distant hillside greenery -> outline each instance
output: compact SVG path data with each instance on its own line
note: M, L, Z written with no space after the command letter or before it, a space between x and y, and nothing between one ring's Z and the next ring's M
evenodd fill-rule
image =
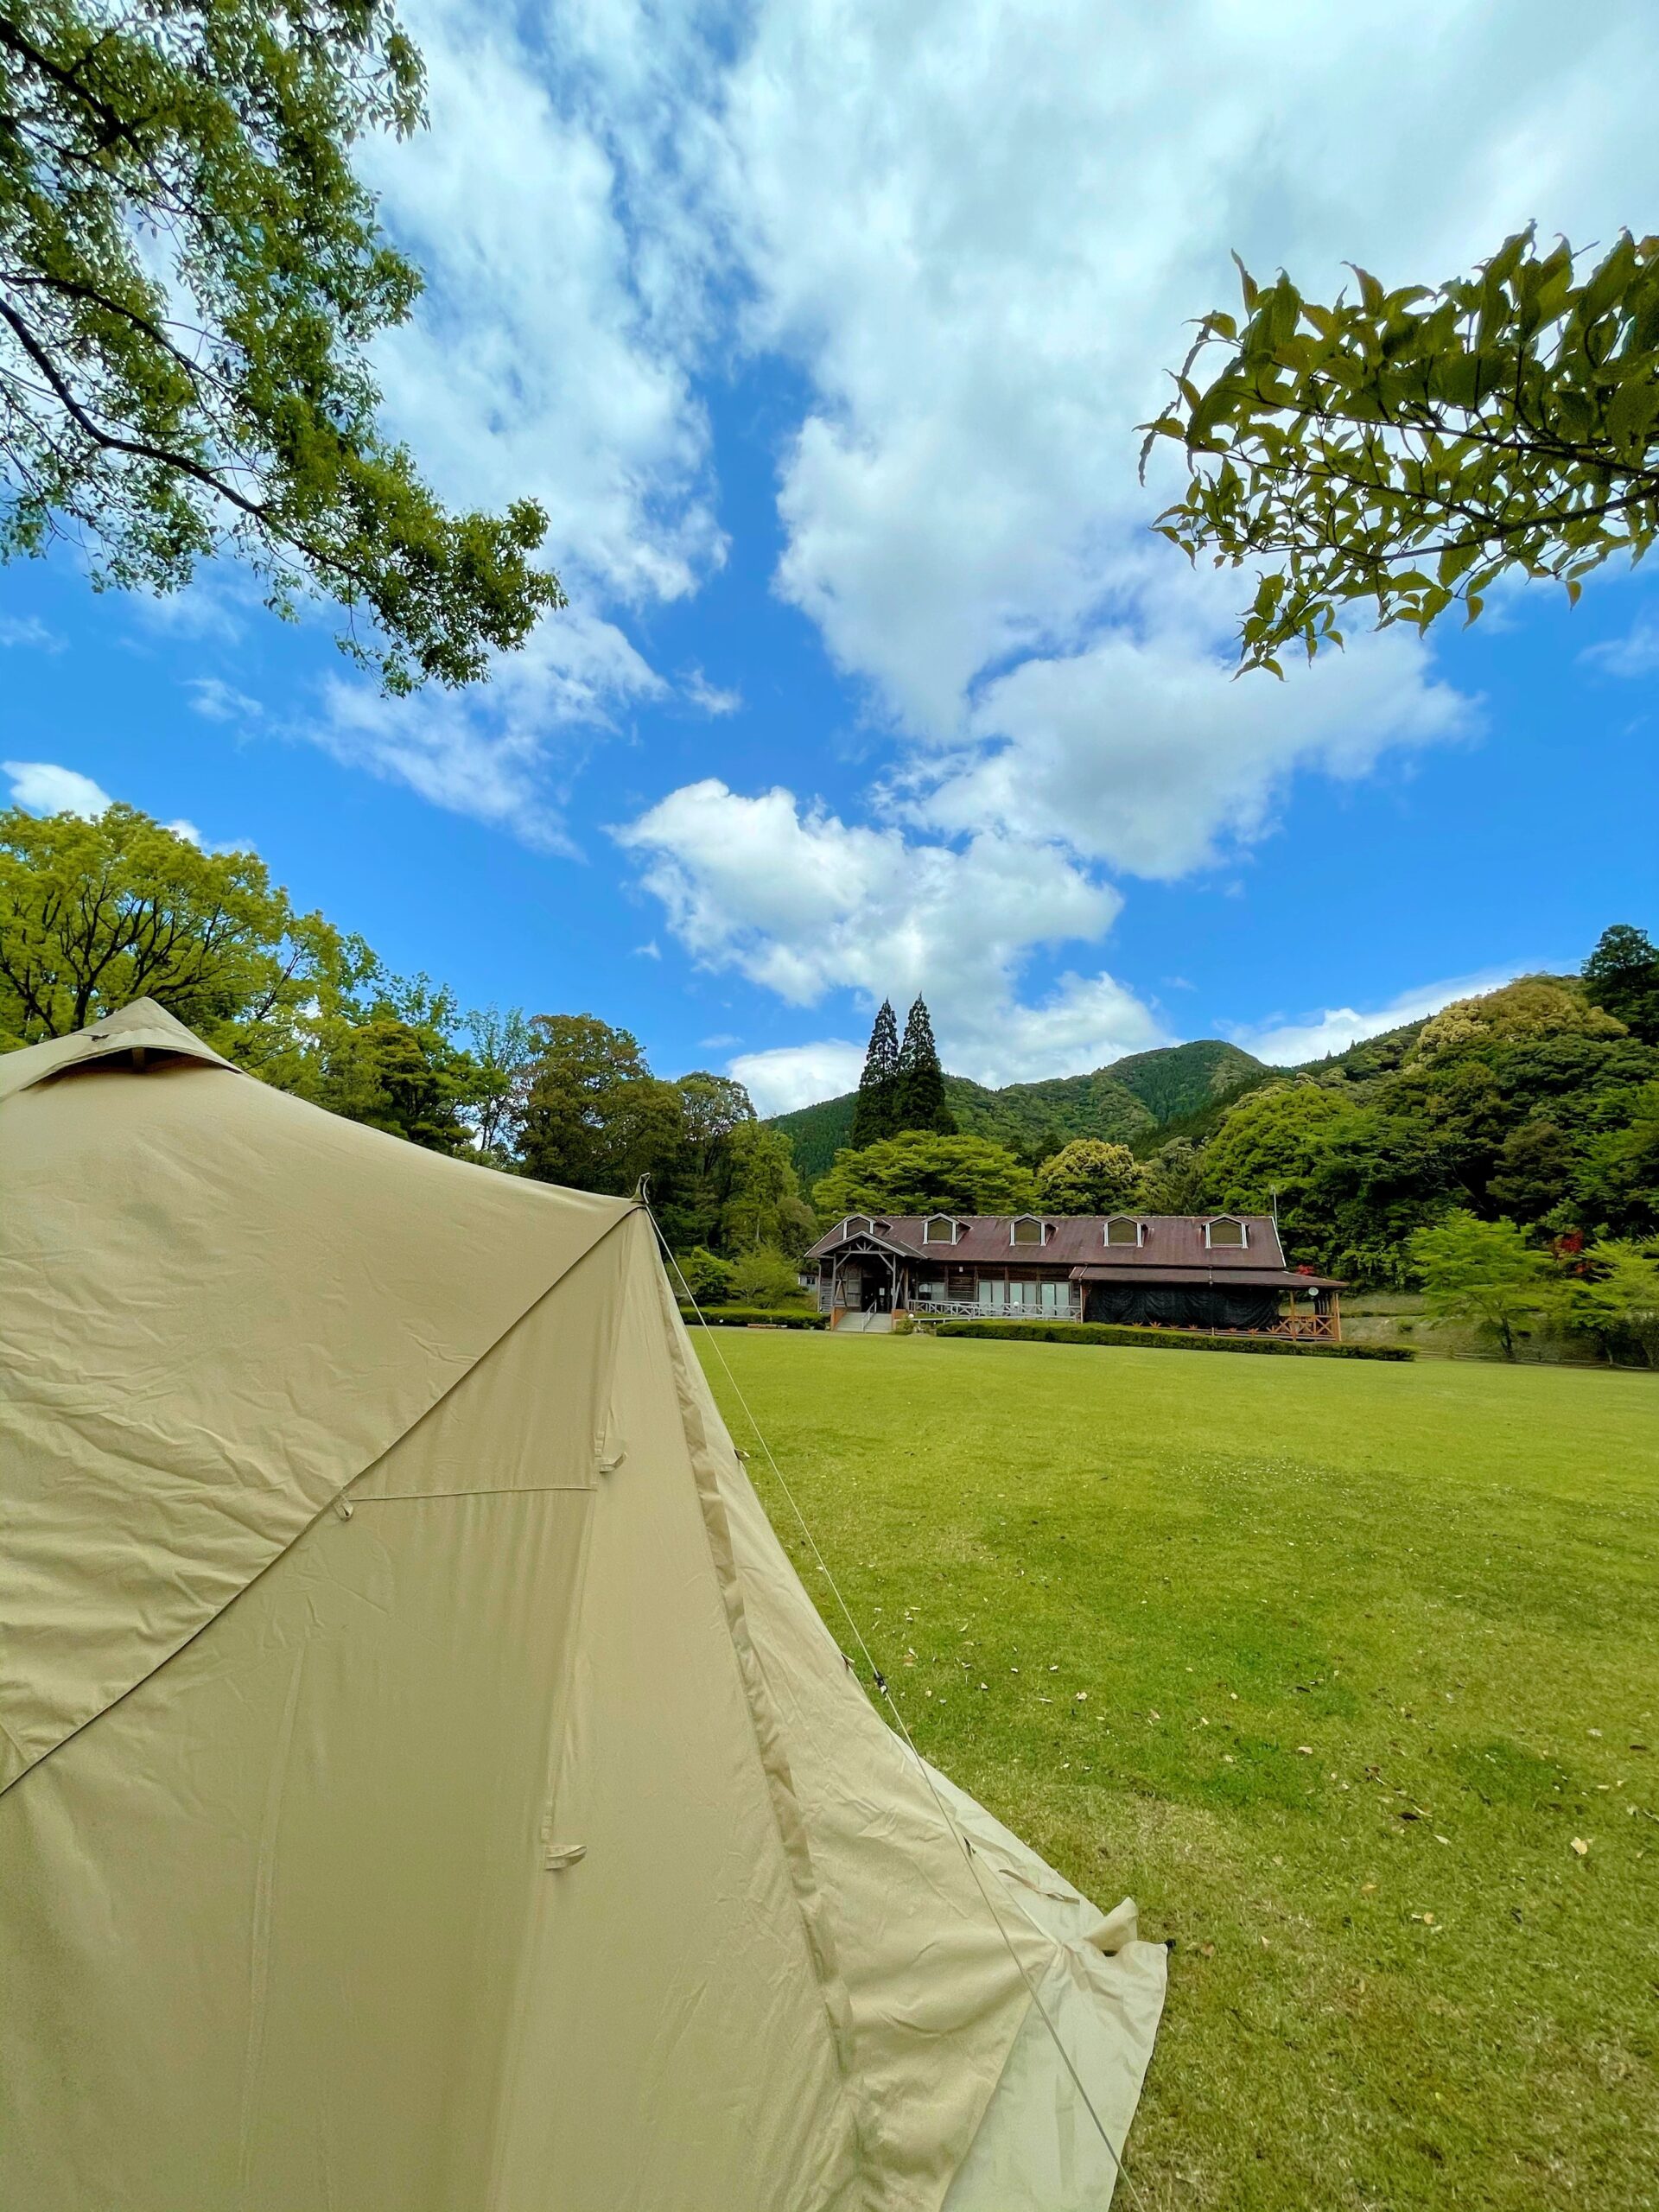
M1213 1039L1131 1056L1091 1073L992 1089L948 1073L944 1079L946 1105L958 1131L1001 1143L1024 1164L1034 1168L1072 1138L1089 1137L1154 1150L1166 1124L1182 1116L1204 1116L1249 1085L1270 1079L1274 1071L1234 1046ZM802 1183L810 1185L829 1171L837 1152L850 1146L857 1092L771 1118L769 1125L787 1135Z
M892 1007L880 1010L859 1093L761 1123L741 1084L713 1070L658 1077L634 1037L589 1014L461 1009L441 985L391 976L365 944L315 913L298 913L254 853L211 853L132 809L113 804L95 818L0 810L0 1052L66 1034L142 995L154 998L249 1074L321 1107L430 1149L560 1185L621 1194L643 1187L696 1294L767 1306L797 1297L797 1257L840 1211L1277 1211L1287 1256L1363 1286L1423 1285L1510 1345L1518 1316L1552 1312L1616 1355L1659 1359L1659 951L1639 928L1608 928L1577 976L1530 976L1299 1069L1274 1069L1214 1039L1131 1056L1088 1074L993 1089L942 1074L925 1004L917 998L900 1036ZM873 1140L851 1144L855 1100Z
M1607 1270L1649 1268L1659 1251L1659 953L1644 933L1622 925L1606 931L1579 976L1530 976L1298 1069L1273 1069L1216 1039L1133 1056L1087 1075L993 1090L947 1076L944 1093L962 1137L976 1141L958 1157L916 1132L899 1155L887 1146L849 1148L850 1097L777 1117L823 1224L852 1203L902 1211L917 1190L971 1211L977 1184L1025 1171L1036 1201L1051 1212L1276 1211L1288 1259L1363 1285L1402 1286L1421 1276L1424 1233L1446 1224L1505 1224L1586 1301Z

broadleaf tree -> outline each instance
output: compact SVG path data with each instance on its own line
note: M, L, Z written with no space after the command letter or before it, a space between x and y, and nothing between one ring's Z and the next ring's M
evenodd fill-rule
M1457 1209L1434 1225L1420 1229L1411 1239L1411 1257L1423 1283L1425 1309L1433 1315L1467 1321L1496 1342L1506 1361L1516 1357L1516 1340L1525 1323L1547 1313L1554 1301L1554 1270L1548 1255L1529 1245L1522 1230L1509 1219L1483 1222L1467 1210Z
M1629 925L1615 925L1605 930L1583 967L1582 976L1586 992L1592 1002L1624 1024L1630 1033L1649 1045L1659 1045L1659 950L1645 931Z
M67 1034L143 995L152 997L228 1057L263 1072L293 1055L296 1039L315 1014L352 1010L353 993L374 973L373 957L361 940L343 935L318 914L299 915L254 852L211 853L132 808L115 804L92 820L67 811L38 817L17 807L0 813L0 1045L23 1045Z
M98 582L167 592L181 588L205 558L232 554L251 565L278 613L319 594L344 611L341 645L399 693L429 678L459 685L485 674L490 652L518 647L544 611L564 603L556 577L533 562L547 519L532 499L512 500L502 513L448 512L381 423L371 343L410 316L422 279L378 228L374 198L351 168L352 146L372 130L405 137L423 124L423 65L385 0L5 0L0 29L0 558L41 552L66 534L83 542Z
M1281 673L1281 653L1341 643L1344 609L1367 603L1379 625L1406 622L1422 631L1455 605L1472 621L1495 584L1512 577L1555 579L1575 601L1586 575L1617 554L1639 559L1659 531L1659 238L1623 234L1590 266L1562 239L1543 245L1529 226L1469 274L1438 286L1387 287L1364 269L1328 305L1305 296L1286 273L1261 285L1239 262L1243 314L1217 309L1204 316L1168 408L1145 429L1142 468L1160 439L1179 443L1190 473L1185 494L1159 518L1157 527L1194 561L1205 554L1218 566L1259 565L1258 585L1240 630L1242 664Z
M1036 1176L1041 1205L1050 1212L1069 1216L1105 1215L1145 1205L1147 1187L1147 1172L1127 1146L1087 1138L1073 1140L1044 1161Z
M909 1130L860 1150L840 1150L830 1170L814 1185L813 1198L820 1221L828 1224L852 1211L919 1214L943 1209L963 1213L1011 1214L1030 1211L1036 1197L1033 1174L1006 1148L982 1137Z

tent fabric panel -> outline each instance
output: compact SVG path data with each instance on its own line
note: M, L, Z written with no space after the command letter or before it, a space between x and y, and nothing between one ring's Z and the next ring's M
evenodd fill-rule
M108 1061L14 1093L0 1110L0 1445L7 1466L1 1564L0 1788L166 1660L272 1560L333 1496L391 1446L532 1303L628 1212L630 1202L547 1190L437 1157L212 1067L182 1059L139 1072Z
M1166 1993L1167 1955L1164 1945L1139 1939L1136 1908L1129 1898L1105 1916L1014 1834L943 1776L935 1777L963 1831L998 1884L999 1909L1024 1914L1050 1932L1058 1947L1039 1986L1043 2009L1033 2006L1020 2030L972 2146L946 2196L944 2212L1103 2212L1110 2200L1151 2054ZM1077 2070L1101 2125L1097 2128L1071 2077L1066 2058Z
M594 1486L614 1449L608 1433L620 1323L627 1271L623 1235L613 1234L594 1247L512 1325L487 1355L350 1487L353 1501L416 1496L439 1497L478 1490ZM486 1448L480 1450L480 1408L486 1407Z
M1028 1989L916 1759L870 1705L779 1544L728 1437L677 1312L667 1315L686 1388L700 1400L703 1428L720 1443L719 1478L747 1630L787 1747L790 1772L851 2015L853 2061L872 2212L937 2212L993 2093L1030 2003ZM1014 1915L1009 1929L1030 1971L1045 1971L1054 1947L1041 1929Z
M0 1798L0 1853L10 1871L0 1915L6 2126L0 2130L0 2202L40 2212L283 2212L338 2203L358 2212L443 2212L486 2203L522 1930L541 1887L555 1713L574 1620L589 1493L524 1491L359 1506L347 1521L330 1510L192 1644Z
M1056 1955L1040 1985L1043 2012L1033 2006L1018 2036L983 2121L946 2197L944 2212L1103 2212L1113 2197L1126 2140L1139 2098L1165 1993L1164 1947L1136 1942L1110 1959L1071 1948ZM1086 2088L1106 2139L1084 2106L1056 2043L1057 2036Z
M832 2005L806 1927L732 1636L709 1551L661 1315L660 1273L643 1215L618 1233L626 1259L610 1446L616 1463L596 1488L581 1622L550 1821L555 1842L583 1847L581 1862L542 1884L525 1936L516 2054L503 2111L491 2212L868 2212Z

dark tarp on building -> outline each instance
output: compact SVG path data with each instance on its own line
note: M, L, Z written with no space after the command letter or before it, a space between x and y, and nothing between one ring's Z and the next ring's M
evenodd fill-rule
M1106 1283L1091 1281L1085 1285L1084 1318L1088 1321L1136 1325L1159 1325L1189 1328L1264 1331L1273 1327L1278 1317L1279 1294L1274 1290L1233 1285L1175 1284L1129 1281Z

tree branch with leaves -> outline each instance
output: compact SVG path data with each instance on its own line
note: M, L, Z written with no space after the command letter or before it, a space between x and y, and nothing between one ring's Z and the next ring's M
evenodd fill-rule
M405 137L423 123L421 59L383 0L0 0L0 558L41 552L66 535L87 544L98 583L170 592L188 582L200 560L230 554L254 569L275 611L291 616L308 594L343 608L342 647L397 694L431 679L457 686L486 674L490 652L521 646L542 613L565 603L556 575L532 563L547 521L533 499L514 500L502 514L448 512L382 427L367 350L376 335L406 321L422 287L419 273L379 231L375 200L350 165L353 144L372 130Z
M1342 610L1368 601L1378 626L1405 621L1422 632L1455 604L1475 620L1492 585L1511 577L1556 580L1575 602L1586 575L1618 552L1639 560L1659 530L1659 238L1620 238L1587 270L1564 239L1541 252L1530 226L1465 278L1389 291L1367 270L1328 307L1305 298L1285 273L1264 288L1240 263L1243 315L1216 310L1202 319L1168 410L1143 428L1142 471L1160 439L1180 444L1191 474L1185 495L1160 515L1155 526L1193 560L1207 553L1217 567L1265 563L1240 632L1241 664L1280 672L1283 650L1343 644ZM1207 384L1194 379L1202 359L1215 365Z

